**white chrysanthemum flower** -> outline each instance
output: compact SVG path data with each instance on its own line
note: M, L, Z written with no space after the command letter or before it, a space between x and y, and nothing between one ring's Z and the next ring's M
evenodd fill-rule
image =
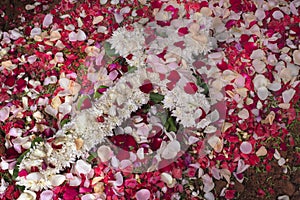
M143 30L136 22L134 25L133 23L134 30L132 31L128 31L125 27L121 27L116 30L108 41L120 56L126 57L130 54L138 51L142 51L145 49L143 49L145 45L145 40Z

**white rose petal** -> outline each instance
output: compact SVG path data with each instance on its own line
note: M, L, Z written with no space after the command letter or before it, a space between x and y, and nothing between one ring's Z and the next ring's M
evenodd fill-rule
M52 185L54 186L58 186L62 184L66 179L67 178L63 175L54 175L49 178L49 179Z
M167 145L163 151L161 156L163 157L161 158L167 159L171 159L175 158L177 154L180 150L180 143L178 141L174 140L167 144Z
M238 114L238 118L239 117L242 119L248 119L249 117L249 113L247 109L243 108Z
M293 89L288 89L290 90L287 90L282 93L284 103L289 103L295 94L297 92Z
M272 15L274 18L275 19L279 20L280 19L284 17L283 13L282 12L277 10L278 11L275 11Z
M83 160L78 160L75 165L75 169L78 174L84 174L84 175L88 174L91 170L92 169L90 164Z
M110 147L103 145L99 147L97 151L97 154L99 158L100 158L102 162L106 162L110 160L112 158L113 154L113 152Z
M9 116L10 110L10 108L8 107L3 107L0 111L0 121L4 122Z
M258 59L259 60L263 58L264 56L265 58L265 51L264 51L260 49L256 49L258 50L254 50L250 56L251 59Z
M253 148L251 144L252 143L250 143L246 141L245 141L241 143L240 147L240 151L245 154L250 154L251 153Z
M295 64L300 65L300 50L295 50L293 53L293 60Z
M266 100L269 94L269 92L267 88L265 87L262 87L258 88L257 92L258 96L261 100Z
M278 161L278 165L281 166L283 166L286 162L286 161L284 158L280 158Z
M33 28L31 31L30 35L32 38L37 35L40 35L41 33L41 29L39 28Z
M36 193L32 191L28 190L24 190L24 192L19 196L17 200L35 200L36 198Z
M173 177L168 173L164 172L161 174L161 180L168 185L172 185L174 181Z

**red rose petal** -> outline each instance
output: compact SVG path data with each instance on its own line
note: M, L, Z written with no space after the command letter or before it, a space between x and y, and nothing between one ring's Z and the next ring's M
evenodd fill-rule
M198 90L198 88L196 84L192 82L189 82L189 84L188 82L184 88L184 91L188 94L195 94Z

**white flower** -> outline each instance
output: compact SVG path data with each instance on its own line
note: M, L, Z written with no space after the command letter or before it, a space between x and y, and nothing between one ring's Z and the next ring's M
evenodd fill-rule
M2 196L5 192L9 184L5 182L5 181L2 177L1 181L0 192L0 196L1 198L1 194Z
M138 51L142 51L145 43L145 39L143 35L143 29L139 27L137 23L133 24L134 27L134 31L128 31L125 27L121 27L116 30L108 41L116 51L119 54L124 57L125 57L132 53L133 54Z

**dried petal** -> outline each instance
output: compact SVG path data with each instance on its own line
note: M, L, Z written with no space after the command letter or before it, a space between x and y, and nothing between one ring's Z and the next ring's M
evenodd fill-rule
M265 146L261 146L257 151L256 154L258 157L267 155L267 148L266 150Z

